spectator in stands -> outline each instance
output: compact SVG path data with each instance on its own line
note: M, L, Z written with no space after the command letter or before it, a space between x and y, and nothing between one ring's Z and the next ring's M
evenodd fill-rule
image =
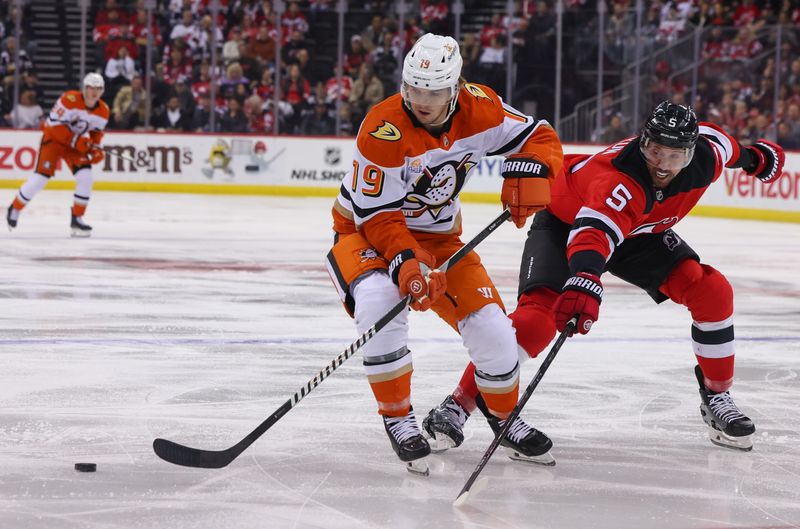
M475 74L480 56L481 48L477 36L473 33L468 32L463 35L462 40L459 46L463 62L462 69L462 75L469 80L475 78Z
M153 75L151 79L151 86L152 108L156 109L166 104L166 102L172 91L172 84L165 79L164 74L164 65L158 62L155 66Z
M243 41L241 32L238 28L234 28L230 33L229 38L223 45L222 52L222 59L223 63L226 67L233 62L237 62L240 58L240 45Z
M447 33L447 29L446 24L449 13L449 8L447 4L444 0L420 0L420 10L421 26L425 32L430 32L436 34L442 34Z
M385 94L393 94L397 88L397 83L396 74L400 60L397 54L397 49L393 44L393 35L388 31L384 33L382 43L370 54L369 61L372 65L376 76L381 80L384 85L384 90ZM351 79L346 74L344 77Z
M129 14L126 10L119 7L116 0L106 0L105 7L98 10L95 19L95 26L114 24L125 24L129 23Z
M274 69L265 68L262 72L260 80L255 86L253 90L254 94L259 96L264 101L273 99L275 91L274 80Z
M248 79L259 79L264 66L255 57L251 55L249 48L246 42L239 42L239 53L240 57L238 63L242 70L242 75Z
M311 48L312 43L306 39L303 33L298 30L293 30L288 40L282 48L281 51L281 56L284 63L289 64L299 61L297 55L303 50L307 51Z
M260 97L254 94L249 97L244 101L243 108L243 112L247 120L248 124L247 128L249 132L271 132L271 129L267 131L266 122L264 118L264 103Z
M13 76L16 70L16 64L15 59L17 52L17 39L13 36L9 36L5 42L5 49L0 54L0 79L4 80L6 84L13 81ZM21 74L34 69L34 65L25 49L19 48L19 61Z
M334 70L334 75L328 79L325 86L326 88L326 101L329 103L334 104L338 96L341 101L348 101L352 91L353 81L349 76L343 74L339 76L341 69L337 64Z
M169 60L163 67L163 74L164 80L168 83L173 83L181 76L191 76L192 74L193 66L191 60L187 60L183 51L178 47L173 47L170 53Z
M372 17L370 25L365 28L360 34L362 40L362 44L364 48L368 53L372 53L375 49L383 43L383 37L386 30L384 26L383 18L380 14L376 14Z
M192 116L190 129L196 132L211 132L210 127L212 107L210 97L210 93L204 92L199 95L199 100ZM219 117L216 117L217 126L215 130L219 130Z
M191 117L182 112L179 100L176 95L172 95L168 98L166 106L161 111L157 113L152 122L153 126L159 131L176 131L178 132L190 130L191 122Z
M355 79L358 75L360 67L367 59L367 54L362 43L362 38L358 35L352 35L350 42L350 46L348 51L345 55L343 62L344 68L344 73L354 78Z
M740 0L738 7L736 7L733 17L733 23L737 26L746 26L755 23L760 16L761 12L758 6L754 4L753 0Z
M190 46L192 49L194 61L210 60L212 42L216 41L217 53L222 50L224 39L222 29L218 26L214 32L213 21L211 15L205 15L200 20L200 22L195 31L190 42Z
M244 77L242 68L240 64L235 62L229 65L226 71L226 75L219 85L221 96L227 99L236 95L241 90L237 87L241 86L248 90L250 82L248 78Z
M181 21L172 28L169 38L171 42L177 39L182 39L188 43L192 48L192 42L196 35L197 30L194 17L191 9L184 9L182 12Z
M358 129L358 125L361 120L357 120L353 114L350 104L342 102L340 106L339 111L340 125L336 135L350 137L355 136Z
M603 145L610 145L615 143L632 135L630 130L623 125L623 118L621 114L618 113L613 115L607 127L603 131L600 137L600 143Z
M796 150L800 149L800 135L796 135L792 134L792 128L787 121L782 121L778 124L777 135L777 143L787 150Z
M43 109L36 101L35 96L35 92L31 90L26 90L21 93L19 102L14 107L6 118L10 125L16 129L39 129L44 115Z
M490 23L482 27L480 31L480 36L479 38L481 47L485 48L491 46L492 38L498 35L506 35L506 29L502 24L502 15L499 13L495 13L491 16Z
M157 24L153 21L148 30L147 13L144 9L138 9L135 18L130 27L130 34L133 39L133 42L138 49L138 56L142 65L146 65L146 51L148 34L152 31L153 57L154 62L158 56L157 50L162 46L162 37L161 32Z
M248 55L258 60L261 64L262 68L268 64L275 60L276 50L276 43L274 39L269 36L269 32L267 26L260 26L256 39L249 42L247 46Z
M310 83L303 77L297 64L289 65L288 71L288 75L282 79L281 93L284 101L290 104L293 111L291 116L287 120L287 127L293 132L299 125L303 112L308 106L308 101L311 94Z
M372 66L366 63L361 65L359 76L354 83L349 100L354 114L360 119L375 105L384 99L384 89L383 84L374 74Z
M497 35L492 38L490 46L483 48L478 64L478 81L491 87L502 96L505 91L505 65L506 39L504 35Z
M248 120L241 108L241 104L238 98L234 97L227 98L228 107L220 119L220 132L237 133L244 133L249 132L248 124Z
M300 10L298 2L293 1L288 4L288 8L284 14L281 21L284 38L284 43L287 40L287 36L291 35L293 31L298 31L304 35L308 32L309 28L308 22Z
M136 67L134 61L130 56L129 51L127 47L118 47L115 57L109 59L106 64L104 71L104 75L109 84L121 86L130 82L136 73ZM109 90L107 85L106 90Z
M304 135L313 136L334 135L335 131L335 120L330 116L330 112L327 104L323 101L317 101L313 108L313 112L305 116L302 121L300 128L300 134Z
M145 124L146 100L147 95L144 88L141 76L137 73L133 77L130 85L121 87L113 100L111 122L109 128L127 130L131 130Z
M183 114L187 116L192 116L193 114L196 103L189 84L189 78L185 76L180 76L176 81L173 87L175 96L178 97L179 102L179 106Z

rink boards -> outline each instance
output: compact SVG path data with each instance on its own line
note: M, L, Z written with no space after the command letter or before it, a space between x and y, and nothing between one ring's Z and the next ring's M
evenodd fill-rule
M285 196L334 196L343 179L349 178L354 142L352 138L318 137L295 137L252 135L148 133L107 133L103 142L105 147L120 153L123 157L109 156L95 167L95 189L104 190L227 194L261 194ZM712 216L800 222L800 152L789 152L783 177L771 185L764 185L739 170L727 170L705 195L693 213ZM1 129L0 134L0 187L13 188L18 187L33 169L41 136L41 132ZM462 197L464 201L493 202L499 199L501 157L488 157L481 160L473 169ZM61 166L49 189L71 189L73 185L69 172ZM565 153L595 153L601 148L594 145L565 145ZM212 148L223 143L229 157L226 170L219 166L222 158L212 156Z

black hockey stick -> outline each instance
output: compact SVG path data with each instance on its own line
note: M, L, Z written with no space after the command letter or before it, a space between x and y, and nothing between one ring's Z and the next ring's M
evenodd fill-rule
M198 468L221 468L227 466L325 379L409 305L411 299L408 295L382 317L289 399L249 434L230 448L222 450L206 450L189 447L161 438L154 439L153 448L157 456L168 462L179 465ZM502 213L447 260L438 270L445 271L461 260L491 233L510 217L510 212L507 208Z
M565 328L561 333L545 358L536 374L529 384L501 429L482 457L478 465L469 478L454 502L455 507L463 505L467 500L471 489L480 474L516 419L536 388L566 339L574 333L577 323L577 316L568 322Z

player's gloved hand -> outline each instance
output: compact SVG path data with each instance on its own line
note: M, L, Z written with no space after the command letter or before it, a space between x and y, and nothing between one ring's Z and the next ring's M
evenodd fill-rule
M394 283L398 285L402 297L410 295L412 299L411 308L420 311L428 310L446 290L446 273L433 269L435 262L433 255L421 248L401 250L389 263L389 274Z
M504 179L501 195L501 201L504 206L509 208L514 222L518 228L522 228L529 217L550 203L550 183L548 177L549 167L531 154L515 154L504 160L501 172Z
M780 177L782 173L785 160L785 154L783 149L779 145L764 139L759 139L756 143L751 146L750 151L758 160L755 166L748 168L747 173L756 177L765 183L773 181Z
M98 147L93 147L90 151L88 155L91 164L96 164L101 162L105 157L103 150Z
M559 332L563 331L567 324L574 316L579 316L576 329L580 334L587 334L594 322L598 319L600 303L602 299L603 289L600 279L597 275L585 272L580 272L568 279L553 309L555 314L556 326Z
M83 136L78 139L76 143L75 148L78 152L84 155L88 155L94 146L93 142L90 138Z

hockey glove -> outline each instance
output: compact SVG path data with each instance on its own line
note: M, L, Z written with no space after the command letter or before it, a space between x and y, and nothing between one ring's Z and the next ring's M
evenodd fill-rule
M597 275L585 272L580 272L568 279L562 290L562 293L556 301L553 309L555 314L556 326L559 332L563 331L570 319L575 316L579 317L576 329L581 334L587 334L594 322L598 319L600 303L602 299L603 289L600 279Z
M412 297L411 309L421 311L428 310L446 290L446 278L445 273L434 269L435 261L433 256L428 252L420 248L401 250L389 263L389 274L395 284L399 287L400 295L404 297L408 295Z
M83 136L79 137L75 145L75 149L80 153L84 155L88 155L94 146L94 145L90 138Z
M529 154L518 154L507 158L503 163L501 173L504 179L501 196L501 201L504 206L509 208L514 222L518 228L524 227L527 219L550 203L550 183L548 177L549 169L547 165Z
M103 150L97 147L93 147L89 153L88 156L91 164L96 164L101 162L105 157Z
M747 169L747 173L756 177L765 183L771 182L778 179L782 175L785 158L784 150L778 145L765 139L761 139L751 146L750 151L757 159L756 166Z

